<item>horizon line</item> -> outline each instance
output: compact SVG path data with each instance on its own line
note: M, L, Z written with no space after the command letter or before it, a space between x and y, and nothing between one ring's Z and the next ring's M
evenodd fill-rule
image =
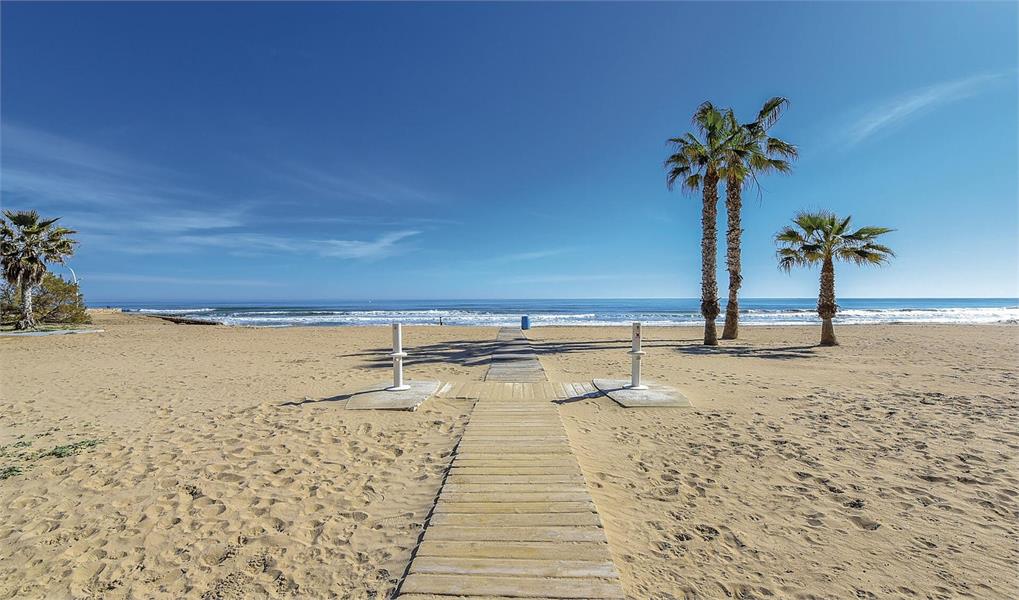
M633 300L688 300L699 301L700 297L660 296L632 297L489 297L397 298L393 297L361 298L253 299L205 299L199 298L177 299L104 299L92 301L86 299L86 304L105 304L159 302L221 303L312 302L318 303L327 302L454 302L477 301L595 301L618 300L622 301ZM1019 296L847 296L839 300L1012 300L1019 301ZM745 296L740 300L815 300L816 296Z

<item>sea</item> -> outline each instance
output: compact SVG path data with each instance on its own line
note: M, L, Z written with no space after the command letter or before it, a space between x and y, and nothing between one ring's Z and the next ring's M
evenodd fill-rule
M117 306L127 311L204 319L234 326L263 327L327 326L362 326L385 325L396 322L412 325L518 326L523 315L529 316L531 326L601 326L626 325L637 320L649 326L702 325L698 299L656 299L419 300L308 301L304 302L123 302L89 303L94 306ZM951 299L914 298L852 299L839 299L840 310L835 321L842 324L889 324L898 323L985 324L1019 322L1019 299L981 298ZM815 309L816 298L748 298L741 300L741 324L777 326L820 323Z

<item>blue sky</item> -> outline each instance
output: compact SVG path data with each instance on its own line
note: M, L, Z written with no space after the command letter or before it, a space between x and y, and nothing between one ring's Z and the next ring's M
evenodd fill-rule
M801 147L794 174L765 178L761 195L745 194L744 296L805 297L816 295L817 272L779 273L771 236L799 209L828 208L865 223L897 228L888 240L900 256L886 269L839 268L838 291L844 297L1017 296L1019 209L1017 133L1017 4L1009 3L334 4L22 4L2 3L2 200L4 208L37 209L80 231L81 248L72 261L89 300L273 300L393 298L690 297L699 296L699 198L665 190L665 139L688 130L690 114L703 99L734 108L747 120L770 95L790 97L791 107L773 132Z

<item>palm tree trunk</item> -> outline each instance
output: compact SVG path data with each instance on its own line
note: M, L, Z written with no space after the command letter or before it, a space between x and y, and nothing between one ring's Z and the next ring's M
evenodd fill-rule
M717 207L718 197L717 190L718 176L710 170L705 176L703 187L702 228L702 288L701 311L705 320L704 345L714 346L718 345L715 321L720 311L718 300L717 277Z
M739 313L738 294L742 283L741 270L741 190L742 182L734 177L729 177L727 181L727 197L726 201L727 217L727 267L729 279L726 312L722 340L737 339Z
M820 288L817 309L822 322L822 329L820 345L825 346L837 346L838 342L835 335L832 320L838 310L835 294L835 275L832 257L826 257L823 262L820 278Z
M21 318L16 325L16 329L21 330L34 328L36 324L34 319L32 302L33 298L32 291L32 286L25 284L19 275L19 284L21 288L22 302L22 314Z

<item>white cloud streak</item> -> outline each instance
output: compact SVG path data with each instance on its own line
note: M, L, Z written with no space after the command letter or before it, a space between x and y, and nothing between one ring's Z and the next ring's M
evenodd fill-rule
M667 279L660 274L600 273L602 274L554 274L534 276L523 276L498 279L498 283L511 285L526 284L555 284L614 281L623 284L639 281Z
M432 195L407 185L389 179L362 174L357 177L351 177L320 169L301 165L291 165L286 168L275 172L276 176L282 180L307 190L318 196L358 202L369 202L391 204L412 202L417 203L431 203L437 201Z
M397 244L405 239L420 233L419 231L397 231L383 234L374 239L366 240L326 239L310 239L254 233L225 233L202 235L187 235L172 237L173 241L184 246L213 247L224 249L238 255L258 255L278 253L316 254L322 257L361 260L376 260L399 254L404 249Z
M493 258L490 262L499 263L508 263L534 261L561 255L571 252L573 248L560 248L558 249L548 249L514 253Z
M894 127L918 115L924 111L977 95L1005 77L1003 73L992 73L979 75L941 83L917 89L884 102L856 119L848 128L846 133L849 143L857 144L883 131Z
M106 273L87 274L87 279L91 281L122 283L157 284L168 285L196 285L229 287L236 286L271 287L284 285L280 282L243 279L218 279L164 276L157 276L130 274Z
M35 208L62 214L64 224L79 231L91 246L114 252L155 255L188 253L217 247L237 256L289 253L347 260L376 260L400 253L403 249L401 242L421 232L413 227L414 219L400 220L371 217L297 217L292 223L308 222L320 225L331 222L390 229L367 239L283 235L262 231L267 227L285 232L288 218L276 219L259 227L253 218L258 216L251 203L233 202L201 190L179 185L180 175L69 139L17 125L3 123L3 165L0 176L4 207ZM421 192L390 182L359 182L312 169L302 169L303 177L293 177L294 183L309 184L323 193L376 201L426 197ZM416 219L418 227L426 225L429 219Z

